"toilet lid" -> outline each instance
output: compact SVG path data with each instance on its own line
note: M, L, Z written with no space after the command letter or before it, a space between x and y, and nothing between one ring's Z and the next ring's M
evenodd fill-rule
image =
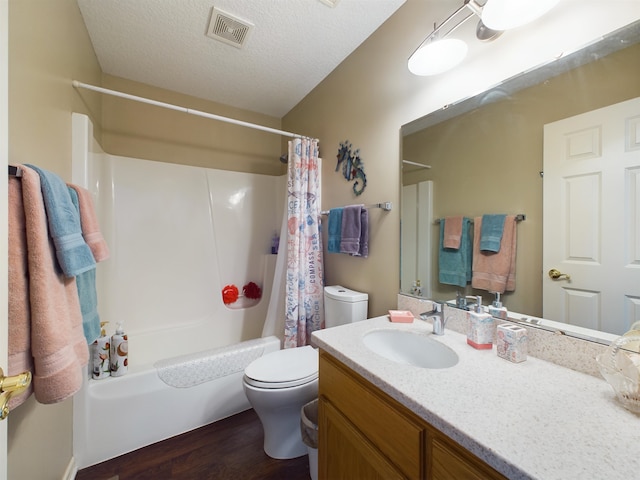
M267 354L251 362L245 369L245 380L252 385L264 388L281 388L290 387L307 383L318 377L319 362L317 350L310 346L304 346L295 348L281 350Z

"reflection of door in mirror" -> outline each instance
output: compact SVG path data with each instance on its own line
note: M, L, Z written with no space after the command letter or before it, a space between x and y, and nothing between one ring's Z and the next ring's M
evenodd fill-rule
M400 289L402 293L417 294L411 290L415 282L419 281L422 288L421 295L427 298L431 297L431 225L433 221L432 205L433 187L433 181L424 181L414 184L402 186L401 211L401 217L404 224L401 230L401 284Z
M640 320L640 97L545 125L544 132L544 187L543 272L554 268L567 275L556 279L543 278L543 316L583 327L619 334L625 333L635 321Z

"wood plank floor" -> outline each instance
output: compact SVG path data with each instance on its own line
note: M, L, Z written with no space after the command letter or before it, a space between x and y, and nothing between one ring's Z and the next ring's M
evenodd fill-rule
M80 470L75 480L209 480L227 479L286 480L310 480L307 455L291 460L276 460L269 457L264 453L262 427L257 416L252 409L198 429L146 447L105 462Z

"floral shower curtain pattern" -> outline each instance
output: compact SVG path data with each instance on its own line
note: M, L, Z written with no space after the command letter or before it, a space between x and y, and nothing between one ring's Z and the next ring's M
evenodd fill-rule
M309 139L296 139L289 142L288 180L287 189L287 261L286 284L286 310L284 348L291 348L310 344L311 333L324 327L323 282L323 252L320 228L321 159L318 158L318 141Z

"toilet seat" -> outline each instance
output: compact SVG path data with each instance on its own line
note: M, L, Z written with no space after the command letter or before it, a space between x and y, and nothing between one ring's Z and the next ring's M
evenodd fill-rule
M247 384L258 388L277 389L299 386L313 381L318 378L319 363L317 350L310 346L280 350L263 356L250 363L245 369L244 380Z

